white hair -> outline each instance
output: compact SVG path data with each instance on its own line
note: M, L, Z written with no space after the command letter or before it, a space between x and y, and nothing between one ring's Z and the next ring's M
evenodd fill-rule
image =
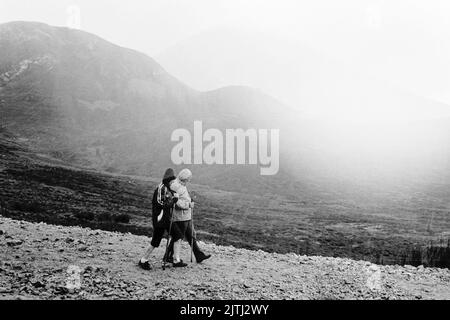
M192 177L192 172L188 169L184 169L180 171L178 175L178 179L181 181L187 181L188 179Z

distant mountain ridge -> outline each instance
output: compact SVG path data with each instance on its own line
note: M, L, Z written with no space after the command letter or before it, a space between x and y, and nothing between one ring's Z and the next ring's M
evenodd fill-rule
M228 86L205 92L194 90L170 74L153 59L141 53L115 45L87 32L32 22L13 22L0 25L0 109L1 113L0 126L36 152L43 153L71 164L101 170L126 174L159 176L164 168L172 166L178 171L182 166L173 165L170 155L174 142L169 140L174 129L183 128L191 131L195 120L202 120L204 128L232 129L241 128L280 129L280 170L276 176L261 177L257 166L241 165L186 165L195 170L195 182L231 191L239 189L258 194L281 193L296 197L321 190L325 193L344 192L343 184L359 184L361 179L363 187L385 188L389 183L396 185L403 174L417 182L417 174L421 172L420 181L437 179L446 172L448 153L442 146L450 137L447 121L412 124L407 127L367 127L364 123L355 125L337 121L332 116L311 120L296 108L287 106L258 89L242 86ZM329 79L321 74L327 70L325 64L314 73L310 81L301 81L300 95L317 96L316 105L350 101L357 114L367 108L373 111L375 117L379 116L377 107L387 109L398 104L407 109L411 101L411 108L432 109L436 106L430 101L416 100L412 96L394 95L392 101L375 97L373 88L364 87L362 91L355 90L355 97L339 88L348 87L350 76L343 80L336 75ZM307 88L319 84L332 86L332 93L323 89L323 95ZM333 113L338 114L349 106L336 104ZM311 70L315 57L301 62ZM278 64L269 63L264 71L268 72ZM369 103L356 109L362 99ZM331 98L336 92L340 98L335 101ZM247 70L245 64L241 61L243 71ZM417 134L412 140L410 132ZM200 70L207 66L198 64Z
M208 90L231 84L252 86L265 92L304 113L317 117L337 118L344 115L357 116L363 118L378 117L384 114L397 116L402 115L406 118L412 115L416 118L427 117L434 114L450 116L450 111L447 105L420 96L394 86L380 78L375 78L358 65L338 58L333 51L325 54L302 42L263 33L222 28L216 28L197 34L166 49L154 56L170 73L200 90Z
M0 25L0 109L2 113L1 126L8 131L21 137L36 151L47 153L70 163L105 170L133 174L148 174L157 175L163 168L171 166L170 151L174 144L170 140L171 133L177 128L192 130L193 120L202 120L206 128L279 128L286 125L293 117L293 111L274 99L252 88L237 86L206 92L193 90L166 72L155 60L139 52L117 46L87 32L32 22L12 22ZM235 167L205 166L196 173L199 182L209 182L225 188L235 186L228 181L243 175L249 177L248 181L259 181L259 173L251 167Z

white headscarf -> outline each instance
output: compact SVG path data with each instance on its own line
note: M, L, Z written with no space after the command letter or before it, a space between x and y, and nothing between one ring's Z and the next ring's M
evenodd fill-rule
M187 181L188 179L192 177L192 172L188 169L184 169L180 171L178 175L178 179L181 181Z

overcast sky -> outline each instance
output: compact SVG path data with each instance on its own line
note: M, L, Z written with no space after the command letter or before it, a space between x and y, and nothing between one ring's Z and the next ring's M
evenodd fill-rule
M71 20L72 6L77 6L80 10L81 29L94 33L116 43L141 50L153 55L170 45L197 33L217 27L247 28L276 33L286 36L305 37L309 34L327 33L332 28L346 28L353 32L368 28L373 30L398 27L402 25L426 32L448 45L450 29L449 19L450 13L450 2L445 0L388 0L324 0L307 1L295 0L171 0L94 0L0 0L0 23L16 20L41 21L54 25L64 26Z
M320 0L310 1L288 0L152 0L148 1L136 0L0 0L0 22L19 20L38 21L60 26L75 25L79 19L81 29L98 35L117 44L144 52L154 57L167 48L194 35L220 27L251 30L296 40L329 54L336 58L362 63L396 81L415 93L450 103L450 0L339 0ZM415 77L409 74L413 68Z

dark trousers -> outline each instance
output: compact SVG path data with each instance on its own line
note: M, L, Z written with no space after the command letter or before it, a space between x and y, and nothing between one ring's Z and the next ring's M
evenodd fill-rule
M173 257L173 247L174 241L184 238L184 233L180 230L178 225L174 222L170 227L170 221L162 221L158 222L153 221L153 233L151 243L152 247L159 247L160 244L165 233L169 234L169 228L170 232L171 239L168 246L167 251L164 256L164 259L171 258Z
M179 231L179 232L183 233L184 237L183 238L188 242L190 246L192 246L193 253L196 259L197 260L205 255L201 250L198 245L196 240L196 236L192 220L188 220L190 221L180 221L174 222L174 223Z

